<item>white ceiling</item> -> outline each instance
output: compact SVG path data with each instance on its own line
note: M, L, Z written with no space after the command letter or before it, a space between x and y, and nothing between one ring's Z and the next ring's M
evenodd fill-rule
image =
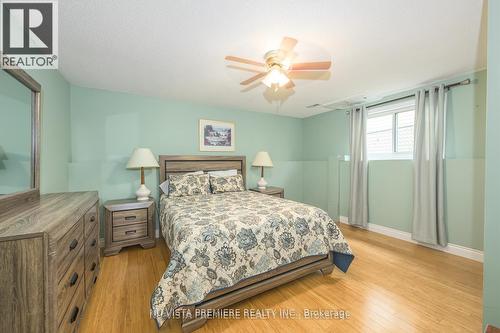
M189 101L202 104L303 117L327 111L323 108L307 109L306 105L336 101L356 96L377 96L486 67L486 30L483 0L320 0L287 1L283 0L199 0L151 0L147 1L127 0L59 0L59 35L60 71L72 83L81 86ZM309 81L298 80L290 96L274 95L260 85L244 93L238 82L250 77L253 73L228 68L223 56L232 55L261 60L265 52L279 46L282 36L290 36L300 40L296 47L297 61L333 60L331 76L328 80ZM287 98L280 104L273 100Z

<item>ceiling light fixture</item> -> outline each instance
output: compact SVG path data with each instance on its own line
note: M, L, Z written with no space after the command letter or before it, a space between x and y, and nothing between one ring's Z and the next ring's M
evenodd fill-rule
M283 71L279 65L273 65L269 72L262 81L262 83L271 88L271 87L275 86L282 87L286 85L290 80L286 74Z
M292 59L295 58L294 48L297 43L296 39L288 37L284 37L282 41L279 49L268 51L264 56L264 62L254 61L249 59L233 56L225 56L226 60L253 66L260 67L260 70L251 70L257 73L253 76L241 82L240 85L249 85L256 81L260 80L266 87L272 88L276 91L280 88L293 89L295 86L293 79L317 79L306 74L311 74L311 71L318 71L318 73L327 73L331 66L331 61L292 63Z

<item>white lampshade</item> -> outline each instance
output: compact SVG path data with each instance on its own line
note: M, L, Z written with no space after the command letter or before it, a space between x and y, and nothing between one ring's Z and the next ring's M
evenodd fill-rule
M158 162L153 154L150 149L146 148L136 148L134 151L127 164L127 169L149 168L158 168L159 166Z
M273 167L273 164L268 152L262 151L260 152L258 152L252 164L252 166L265 167Z

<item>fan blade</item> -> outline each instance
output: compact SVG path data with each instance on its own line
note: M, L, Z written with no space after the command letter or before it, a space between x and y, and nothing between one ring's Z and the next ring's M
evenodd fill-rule
M331 66L331 62L329 61L325 61L327 62L316 62L298 63L292 64L289 69L290 70L326 70L330 68Z
M256 82L252 84L247 86L241 90L240 91L240 92L245 93L254 89L260 86L261 86L261 82Z
M291 80L284 86L286 89L290 89L295 87L295 85L293 81Z
M312 70L310 71L289 71L288 75L291 79L306 80L329 80L331 76L331 71L321 71L323 70L316 71Z
M240 84L243 85L247 85L267 75L267 72L265 72L256 75L246 80L241 82Z
M296 39L289 37L284 37L281 43L280 49L286 52L287 53L291 52L297 43L298 42Z
M264 67L265 65L264 63L258 62L251 60L243 58L232 56L227 56L226 55L225 60L237 62L248 64L256 66L260 66Z

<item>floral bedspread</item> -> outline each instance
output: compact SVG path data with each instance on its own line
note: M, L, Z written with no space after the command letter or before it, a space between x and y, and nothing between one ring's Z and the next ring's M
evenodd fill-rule
M169 198L163 195L160 201L160 219L163 235L171 252L170 262L151 298L151 315L156 321L159 327L168 319L174 316L174 310L181 306L200 303L209 292L231 286L246 278L266 272L304 257L332 252L334 264L345 272L353 259L351 250L338 227L324 211L312 206L250 191Z

